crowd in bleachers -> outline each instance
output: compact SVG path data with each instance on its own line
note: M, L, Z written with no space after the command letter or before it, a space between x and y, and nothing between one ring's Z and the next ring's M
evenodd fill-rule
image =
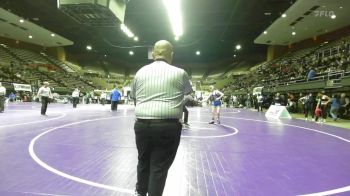
M316 72L316 77L328 77L329 74L336 73L344 73L349 71L350 59L350 36L339 41L336 41L323 44L317 47L313 47L297 51L298 52L291 52L277 59L262 64L256 69L245 75L233 77L231 82L226 86L233 90L250 89L255 86L274 86L280 84L306 81L311 78L307 78L308 73L312 70Z
M15 83L28 84L32 86L33 92L36 92L43 82L46 81L50 83L50 86L54 92L58 92L61 94L69 94L73 89L78 88L83 94L84 100L89 100L89 96L94 89L112 89L116 85L120 86L127 85L131 80L131 78L126 78L123 74L99 72L95 72L79 67L79 66L69 62L63 62L42 52L38 53L22 49L8 47L7 45L1 44L0 47L0 81L10 84ZM13 89L10 89L7 94L13 93L17 95L17 98L12 100L20 101L35 100L35 96L31 93L17 92Z
M30 84L35 92L45 80L49 82L52 88L58 91L70 91L77 87L84 91L88 91L93 89L96 87L92 81L66 67L68 65L43 53L36 53L28 50L11 48L1 43L0 48L0 81L7 83L13 83ZM18 100L30 100L32 95L21 92L16 92L12 89L10 92L18 94ZM26 99L29 95L30 99Z
M339 79L344 76L350 75L350 36L330 43L324 43L319 46L291 52L277 59L262 64L248 74L234 77L230 83L224 87L225 92L232 92L243 91L247 92L246 94L230 95L227 93L225 100L227 104L236 107L253 107L258 108L258 103L257 96L251 96L254 87L263 87L267 88L301 82L307 82L317 80ZM275 104L276 97L282 101L279 104L286 106L291 113L303 113L305 109L303 103L300 99L310 92L315 99L315 103L312 107L311 112L314 116L317 103L320 98L318 93L309 90L305 84L305 90L291 93L279 93L275 94L269 93L263 93L263 107L268 108L271 104ZM349 96L348 92L343 92L341 90L324 92L330 99L328 104L323 110L329 115L334 114L334 109L331 109L334 104L339 103L339 109L336 113L342 118L350 119L349 100Z

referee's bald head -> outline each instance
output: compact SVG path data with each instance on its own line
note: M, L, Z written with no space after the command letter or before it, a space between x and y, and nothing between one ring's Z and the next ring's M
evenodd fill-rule
M152 56L153 54L153 59L156 60L162 59L166 61L166 62L170 64L172 63L173 55L173 47L171 43L165 40L161 40L157 42L156 42L154 46Z

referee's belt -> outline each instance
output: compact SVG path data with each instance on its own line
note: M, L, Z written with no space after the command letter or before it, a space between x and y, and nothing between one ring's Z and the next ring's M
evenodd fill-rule
M158 123L173 122L179 122L179 119L143 119L137 118L136 121L146 123Z

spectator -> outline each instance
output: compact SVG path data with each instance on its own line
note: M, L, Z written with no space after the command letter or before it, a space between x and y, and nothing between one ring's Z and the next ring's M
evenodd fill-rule
M331 106L330 113L334 121L336 121L338 118L338 112L340 105L338 95L333 95L331 101Z
M295 110L295 104L292 100L291 102L291 99L287 99L287 103L286 108L288 112L293 113Z
M16 94L12 92L11 92L9 96L10 103L11 102L15 102L16 100Z
M342 93L340 99L340 104L339 113L341 118L344 118L348 116L348 114L349 110L348 112L350 105L350 101L348 97L347 97L345 93Z
M3 86L2 85L1 81L0 83L0 113L3 113L4 112L5 98L6 92L6 88Z
M117 88L117 86L115 86L115 87L112 91L110 96L111 102L111 109L112 111L116 111L118 106L118 102L120 101L121 97L121 95Z
M315 70L313 69L311 69L308 74L307 77L308 80L311 80L315 78L316 76L317 75Z
M257 95L257 99L258 113L259 111L263 112L263 96L260 94Z
M246 103L246 108L249 108L247 109L251 108L251 105L252 99L250 94L247 94Z
M280 94L281 93L276 93L275 97L274 98L274 105L283 105L283 100Z
M320 107L321 113L321 123L322 123L326 122L327 114L327 106L331 99L327 96L327 94L326 96L324 91L323 91L319 93L317 99L317 106ZM317 122L317 118L315 121Z
M193 102L193 97L189 94L184 96L183 111L184 117L184 121L183 121L185 126L187 127L189 126L188 121L188 114L189 114L188 110L186 106L188 106L189 105L192 100Z
M104 91L103 90L100 96L100 100L102 105L106 105L105 104L107 97L107 93Z
M305 119L307 122L308 118L309 112L311 115L312 120L314 117L315 98L314 97L312 93L309 93L309 94L303 97L302 97L299 99L302 104L304 105L304 109Z

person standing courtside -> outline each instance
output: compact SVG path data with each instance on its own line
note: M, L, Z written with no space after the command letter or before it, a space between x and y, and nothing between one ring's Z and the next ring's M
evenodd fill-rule
M257 105L258 109L257 107L258 113L259 111L263 112L263 103L264 99L262 95L261 94L257 94Z
M108 94L104 91L103 90L100 96L100 101L103 106L104 106L106 101L107 95Z
M73 107L74 108L76 108L78 103L79 103L79 96L80 92L77 87L72 93Z
M193 97L189 94L184 96L183 111L184 121L183 119L183 124L185 127L189 127L188 120L189 112L186 106L190 103L189 102L193 101Z
M117 88L117 86L115 86L115 87L111 93L110 97L111 99L111 109L112 111L117 110L119 100L121 99L121 95Z
M309 94L299 99L302 103L304 106L304 108L305 120L308 121L308 116L309 112L311 114L311 118L314 119L315 103L315 99L312 93L309 93Z
M41 111L41 115L46 115L47 106L49 102L49 98L52 96L51 91L49 86L49 82L43 82L43 86L39 88L39 90L37 94L37 96L41 98L41 104L42 102Z
M211 100L212 108L212 120L208 122L210 123L208 124L214 124L215 118L215 116L217 120L217 124L220 124L220 114L221 102L221 98L225 95L222 92L217 89L214 88L214 86L210 86L210 89L212 92L209 98Z
M6 88L3 86L2 85L1 81L0 83L0 113L3 113L4 111L5 98L6 92Z
M134 127L136 139L136 144L138 152L137 179L135 195L146 196L161 196L164 189L168 171L174 160L179 145L182 126L179 120L182 116L183 108L184 95L189 94L192 90L188 75L184 70L171 65L173 57L173 47L168 41L162 40L156 43L152 52L154 62L141 68L136 74L132 85L131 98L134 99L136 120Z
M326 91L321 91L323 92L319 92L316 101L317 99L317 106L320 107L321 113L321 121L319 122L324 123L326 122L326 119L328 115L327 106L328 104L331 100L331 98L326 95L325 92ZM315 122L317 122L318 118L315 118Z

